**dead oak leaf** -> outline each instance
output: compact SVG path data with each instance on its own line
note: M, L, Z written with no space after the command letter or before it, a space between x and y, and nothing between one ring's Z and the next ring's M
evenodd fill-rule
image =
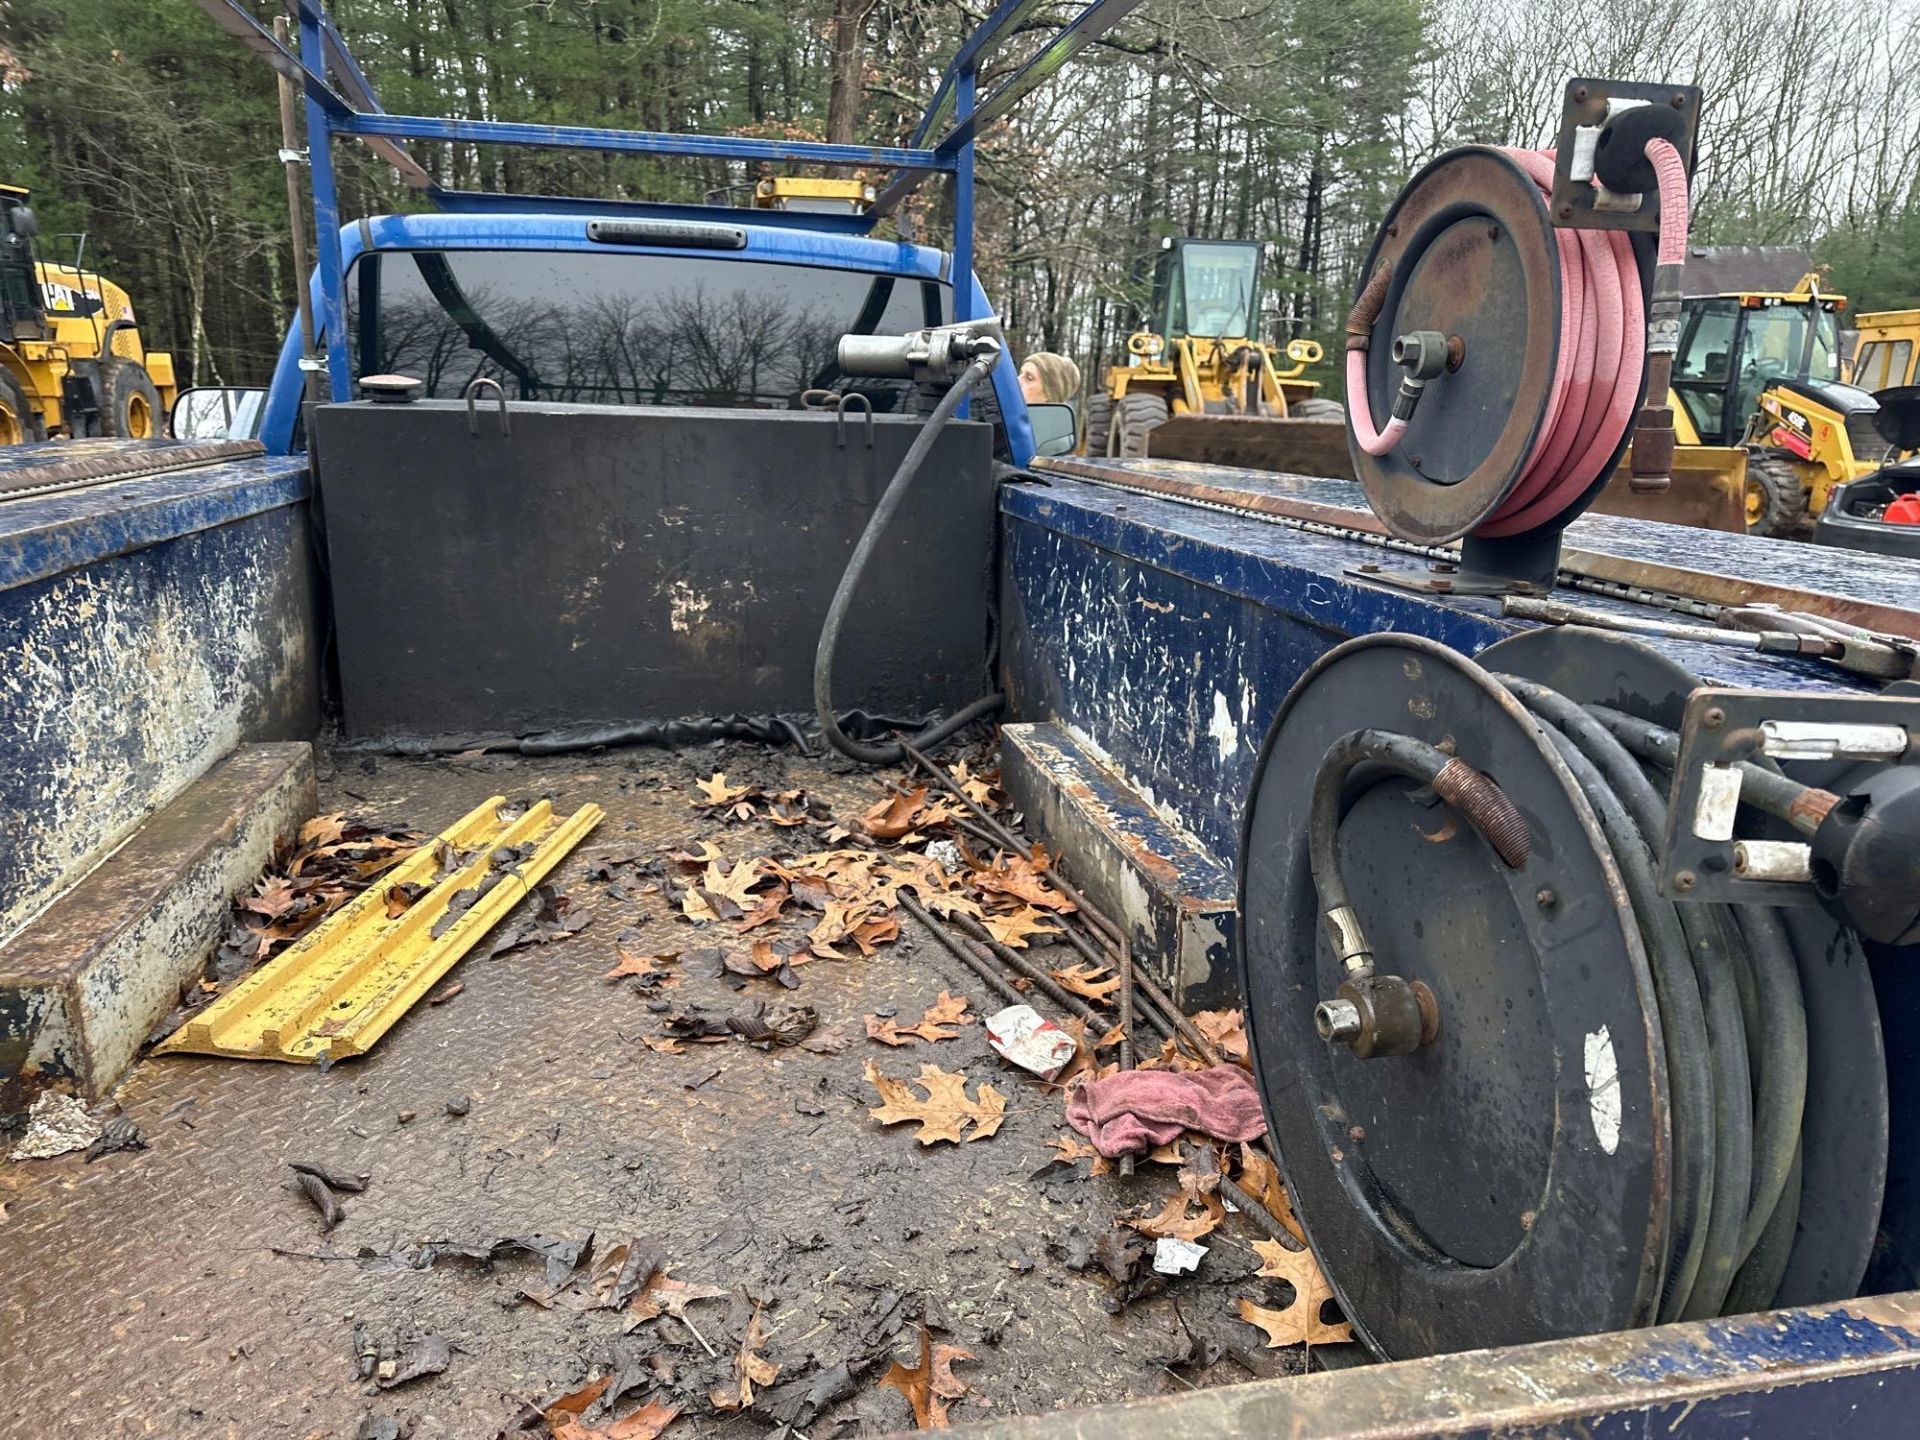
M749 795L754 788L749 785L734 785L729 782L724 772L716 772L706 780L694 782L705 798L691 803L698 808L711 808L731 805Z
M957 1362L975 1360L974 1354L963 1348L932 1342L930 1333L923 1324L920 1328L920 1357L917 1365L910 1369L895 1360L880 1383L900 1391L908 1400L914 1415L916 1427L923 1430L949 1427L949 1407L968 1393L968 1386L952 1374L952 1366Z
M317 816L305 822L299 829L297 843L301 848L315 848L332 844L342 839L346 826L346 812L342 811Z
M991 776L976 776L970 771L966 762L962 760L953 767L951 775L964 795L982 808L993 808L992 793L998 779L997 773Z
M1275 1240L1253 1241L1253 1248L1263 1261L1256 1275L1285 1280L1294 1288L1294 1302L1279 1310L1261 1306L1244 1297L1237 1302L1239 1317L1263 1330L1268 1335L1268 1349L1300 1344L1349 1343L1353 1338L1351 1326L1347 1322L1329 1323L1322 1318L1322 1306L1335 1298L1310 1249L1290 1250Z
M726 1288L682 1281L672 1277L665 1266L655 1270L627 1307L625 1329L631 1331L639 1325L664 1314L685 1322L687 1306L699 1301L726 1298L730 1293Z
M579 1416L605 1392L611 1380L611 1375L602 1375L576 1390L553 1401L544 1408L544 1417L549 1427L559 1433L560 1426L571 1421L577 1422Z
M680 1413L680 1408L652 1400L638 1409L604 1426L590 1426L573 1416L563 1415L557 1422L549 1421L549 1427L553 1440L655 1440Z
M276 875L263 880L256 885L254 894L238 901L240 908L265 916L271 920L278 920L299 905L305 893L287 877Z
M706 866L700 886L709 896L718 895L733 901L744 911L756 906L761 898L752 892L767 879L758 861L742 860L726 870L722 868L719 860L713 860Z
M862 815L858 828L874 838L882 840L900 840L914 829L916 816L926 800L927 788L923 786L905 794L889 796L872 807Z
M872 957L880 945L891 943L899 938L900 926L897 919L889 915L868 919L853 927L849 936L864 957Z
M761 1352L765 1342L761 1330L761 1309L756 1306L733 1364L734 1376L731 1384L710 1390L709 1399L715 1411L730 1412L746 1409L753 1404L756 1385L764 1386L771 1384L781 1367L768 1361Z
M640 1036L641 1042L648 1050L658 1053L681 1054L685 1051L677 1039L671 1037L651 1036Z
M1044 852L1035 846L1036 861L1025 856L999 854L992 865L977 869L972 876L973 884L983 892L1003 894L1037 907L1064 913L1078 908L1065 895L1052 888L1039 869L1045 863Z
M915 1122L921 1126L915 1137L923 1146L946 1140L956 1144L988 1137L998 1131L1005 1118L1007 1100L989 1083L980 1083L976 1099L966 1095L967 1078L963 1074L946 1072L935 1066L923 1064L918 1082L909 1082L885 1075L870 1059L864 1067L865 1077L879 1092L883 1105L870 1109L871 1116L885 1125ZM926 1092L924 1097L914 1094L915 1083Z
M1024 906L1018 911L1007 915L987 914L981 922L997 941L1012 948L1026 948L1028 937L1035 935L1056 935L1061 933L1060 928L1051 923L1047 914L1030 906Z
M743 933L778 920L792 897L790 888L783 883L766 892L752 897L753 907L736 922L736 928Z
M617 947L618 963L601 977L607 980L616 980L626 977L651 977L664 973L663 966L679 958L679 952L668 952L652 955L640 954L621 946Z
M1241 1172L1237 1180L1243 1190L1278 1220L1296 1239L1305 1244L1304 1232L1293 1210L1290 1197L1274 1163L1263 1151L1251 1145L1242 1144L1241 1149Z
M1149 1236L1194 1241L1210 1233L1225 1219L1225 1207L1218 1195L1210 1192L1196 1194L1193 1187L1183 1186L1182 1190L1169 1198L1159 1212L1129 1220L1128 1225Z
M1051 970L1052 977L1062 988L1091 1000L1103 1006L1108 1005L1112 994L1120 988L1121 980L1107 969L1088 962L1081 962L1068 968Z
M1090 1144L1073 1136L1060 1136L1049 1142L1055 1152L1054 1160L1059 1163L1072 1164L1081 1159L1094 1158L1099 1152Z
M1191 1018L1194 1027L1220 1054L1225 1061L1245 1065L1249 1063L1248 1039L1245 1031L1242 1011L1237 1009L1196 1012Z

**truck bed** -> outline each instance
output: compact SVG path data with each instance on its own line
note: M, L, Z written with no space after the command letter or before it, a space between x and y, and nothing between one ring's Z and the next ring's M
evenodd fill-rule
M1113 1287L1086 1253L1124 1215L1175 1193L1174 1169L1145 1163L1132 1181L1049 1162L1067 1129L1058 1091L998 1060L977 1023L950 1041L891 1049L866 1038L862 1017L892 1008L906 1024L947 988L990 1014L1000 1002L902 911L902 937L867 960L802 965L797 990L686 975L660 994L726 1014L761 1000L807 1004L850 1043L838 1053L686 1043L678 1055L645 1046L662 1029L645 996L607 981L620 932L634 951L686 951L728 939L694 929L659 893L620 899L587 874L608 853L654 857L705 838L732 858L827 848L817 832L726 820L691 804L711 772L824 799L841 822L884 797L883 775L741 746L535 759L501 754L406 760L342 752L321 759L321 807L436 831L493 794L604 806L608 817L552 878L593 920L572 937L488 958L484 944L453 971L459 994L415 1009L367 1057L325 1069L196 1057L145 1058L116 1093L150 1149L0 1165L0 1387L13 1414L92 1436L355 1436L366 1417L394 1417L412 1437L491 1435L621 1359L664 1355L686 1387L725 1383L755 1311L780 1383L818 1379L823 1400L792 1419L801 1434L886 1433L914 1425L904 1394L879 1383L890 1358L914 1364L923 1319L936 1341L972 1350L955 1422L1097 1404L1301 1369L1300 1351L1272 1352L1232 1308L1241 1295L1282 1304L1281 1282L1252 1280L1258 1231L1231 1213L1198 1271L1112 1315ZM689 1311L714 1359L670 1318L623 1335L617 1313L538 1306L542 1265L529 1257L411 1269L380 1257L421 1242L530 1236L658 1243L676 1279L728 1292ZM908 1125L885 1129L867 1115L879 1099L861 1073L867 1062L906 1078L925 1062L996 1084L1011 1100L1005 1126L981 1143L920 1147ZM386 1392L355 1376L355 1333L389 1351L430 1333L452 1344L446 1370ZM372 1177L331 1234L290 1183L295 1159ZM696 1403L671 1431L695 1436L779 1431L766 1408L729 1415Z

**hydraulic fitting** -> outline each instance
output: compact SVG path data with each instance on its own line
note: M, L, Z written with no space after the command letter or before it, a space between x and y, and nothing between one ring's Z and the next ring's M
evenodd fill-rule
M1343 982L1334 999L1320 1002L1314 1012L1316 1031L1325 1042L1347 1045L1358 1059L1409 1054L1435 1041L1439 1034L1439 1018L1434 994L1426 984L1391 975L1356 975Z
M1392 409L1392 418L1404 421L1410 420L1427 383L1447 371L1449 356L1448 337L1437 331L1412 331L1395 338L1391 351L1392 360L1405 371Z

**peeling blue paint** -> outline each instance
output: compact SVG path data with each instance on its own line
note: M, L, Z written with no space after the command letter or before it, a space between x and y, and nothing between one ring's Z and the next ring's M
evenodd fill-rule
M1608 1372L1621 1381L1656 1383L1675 1378L1719 1376L1734 1371L1761 1371L1826 1362L1854 1361L1893 1356L1910 1357L1920 1348L1920 1337L1905 1327L1885 1324L1838 1310L1786 1310L1705 1324L1703 1340L1689 1340L1666 1346L1649 1346L1641 1353L1610 1367Z
M0 505L0 592L30 584L75 568L304 501L308 494L308 470L304 457L254 458L7 501Z
M1423 635L1472 655L1531 624L1503 618L1494 599L1418 594L1351 573L1363 563L1413 569L1423 562L1352 541L1056 474L1043 483L1002 488L1004 655L1015 717L1057 720L1099 749L1137 787L1230 865L1236 864L1241 807L1261 742L1293 682L1326 650L1354 635L1392 631ZM1712 683L1770 688L1835 687L1834 674L1814 666L1708 645L1658 641L1657 646ZM1678 546L1725 571L1740 539L1674 529L1604 517L1575 539L1617 553L1631 541L1648 553ZM1326 503L1353 507L1360 492L1347 483L1208 470L1210 484L1284 490ZM1801 547L1764 547L1745 558L1783 579L1773 548L1795 549L1793 581L1843 593L1837 561L1803 559ZM1582 605L1644 615L1644 608L1582 593ZM1904 579L1920 609L1920 566Z
M253 458L0 502L0 940L9 935L238 743L254 739L308 739L317 725L318 656L304 461Z

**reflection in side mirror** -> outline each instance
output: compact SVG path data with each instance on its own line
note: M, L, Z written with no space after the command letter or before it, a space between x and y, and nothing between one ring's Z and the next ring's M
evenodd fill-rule
M1073 451L1077 437L1077 421L1074 409L1071 405L1062 403L1031 404L1028 409L1036 456L1066 455Z
M268 390L254 387L194 387L180 393L170 413L170 427L173 438L188 440L251 439L260 436Z
M38 235L39 229L37 218L31 208L23 203L12 207L8 215L7 222L10 233L23 239L30 239Z

